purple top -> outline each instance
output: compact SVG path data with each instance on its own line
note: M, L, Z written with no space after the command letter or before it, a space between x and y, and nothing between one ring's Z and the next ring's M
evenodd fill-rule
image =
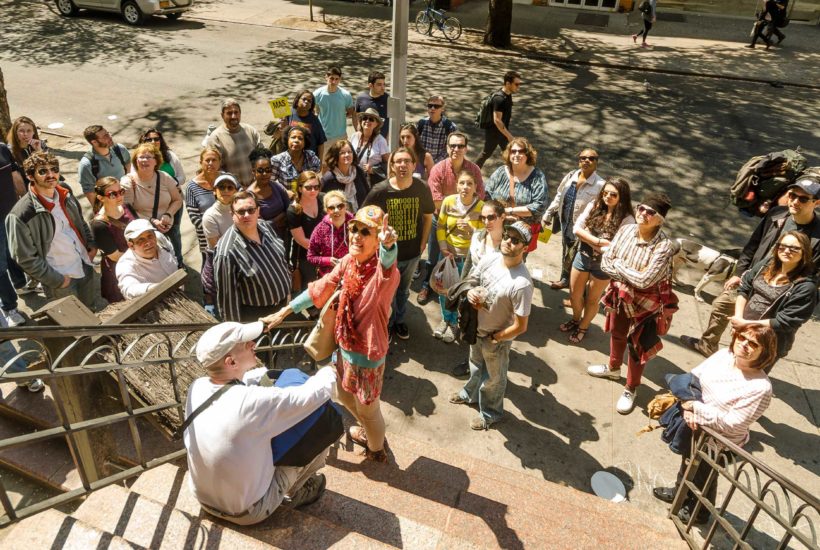
M342 259L348 253L347 224L353 218L353 214L345 212L345 222L338 228L334 227L329 214L325 216L311 234L307 257L308 261L317 267L317 275L321 277L333 270L332 258Z

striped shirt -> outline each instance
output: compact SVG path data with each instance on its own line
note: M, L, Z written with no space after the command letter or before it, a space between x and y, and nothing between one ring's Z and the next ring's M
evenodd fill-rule
M242 306L273 306L288 298L291 290L291 276L282 240L277 237L269 224L260 221L258 228L261 243L246 239L234 225L219 239L214 256L214 277L216 282L218 307L225 321L239 321Z
M734 357L728 349L721 349L692 370L692 374L699 378L702 391L702 401L693 401L693 412L696 423L713 429L737 445L742 446L749 440L749 427L761 417L770 404L772 395L772 385L767 375L762 371L748 372L734 367Z
M661 228L649 242L640 241L637 224L623 225L613 238L611 244L602 256L601 269L618 281L624 282L638 289L648 289L671 277L671 270L673 251L669 240Z
M194 180L190 180L187 184L185 191L185 204L189 218L194 226L200 251L203 253L208 250L208 246L206 238L203 231L202 222L203 214L213 205L216 200L215 195L213 190L207 190L202 187Z

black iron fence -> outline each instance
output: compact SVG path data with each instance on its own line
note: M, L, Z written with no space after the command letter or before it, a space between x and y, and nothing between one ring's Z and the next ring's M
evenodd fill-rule
M710 429L702 427L693 448L693 455L670 511L670 516L682 536L692 548L739 548L757 550L763 548L795 548L818 549L818 528L820 524L820 503L816 493L794 484L747 452ZM688 521L684 522L677 514L685 505L690 512ZM726 494L721 498L715 498L719 478ZM699 516L704 516L707 511L710 518L700 526L696 526ZM699 488L696 478L706 482ZM704 477L703 468L708 472Z
M210 324L181 324L177 325L129 325L74 327L26 327L3 330L0 334L0 381L22 384L38 377L48 384L59 419L58 425L44 429L32 429L21 435L0 440L0 452L57 438L63 438L68 446L82 486L47 499L15 508L0 475L0 501L4 514L0 519L0 527L77 498L104 487L138 475L147 470L185 456L185 450L180 443L169 445L175 449L151 458L145 452L139 419L149 420L157 425L157 417L164 414L166 431L181 423L187 386L194 377L204 375L204 370L188 367L183 376L180 372L182 365L195 364L194 349L199 336ZM257 354L270 369L284 360L290 366L308 364L309 358L304 352L302 345L314 322L284 322L275 332L264 333L257 342ZM137 465L118 469L114 473L98 468L98 449L93 448L94 441L91 433L125 422ZM94 374L108 374L116 384L119 410L86 418L77 416L76 400L93 399L93 395L83 395L83 383L73 386L64 382L85 379ZM166 383L159 400L134 399L133 381L127 376L136 370L143 372L162 372L160 379ZM168 424L168 418L178 420Z

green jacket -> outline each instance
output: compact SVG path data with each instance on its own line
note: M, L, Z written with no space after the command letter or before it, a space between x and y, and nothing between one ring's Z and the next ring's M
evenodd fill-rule
M46 259L54 236L55 224L53 217L37 198L31 189L16 204L5 220L9 251L12 257L31 278L50 288L58 288L63 284L64 276L49 265ZM57 192L63 196L67 217L82 236L83 244L88 251L95 247L92 234L81 213L81 207L71 192L64 187L58 187Z

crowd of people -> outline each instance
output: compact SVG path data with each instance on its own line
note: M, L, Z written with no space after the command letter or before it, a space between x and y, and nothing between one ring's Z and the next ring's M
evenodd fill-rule
M296 94L292 114L278 123L278 142L266 146L256 128L242 121L241 104L231 97L221 103L222 124L207 136L191 179L157 127L145 130L131 152L99 124L84 131L90 149L79 162L78 179L83 195L75 196L31 118L17 117L0 152L0 211L4 220L0 242L0 286L4 322L14 327L26 321L17 309L17 294L42 290L50 300L73 294L90 308L143 295L179 269L184 267L180 226L185 211L196 231L205 308L223 323L200 340L206 377L189 391L187 412L204 405L216 387L251 373L252 340L294 314L314 317L325 304L336 299L335 352L331 368L323 368L303 390L266 395L248 387L209 412L211 419L247 419L248 432L224 426L230 437L200 417L185 436L197 495L209 511L236 522L257 522L287 498L301 505L316 499L324 486L320 459L285 478L259 457L242 456L247 478L262 482L235 494L233 485L215 487L213 464L227 464L240 447L258 454L258 433L271 436L306 416L305 408L328 398L335 383L339 400L359 422L347 433L371 461L387 462L385 423L379 406L390 340L411 338L406 316L412 280L421 279L416 301L425 305L432 297L437 263L452 262L459 278L439 295L440 321L430 335L446 343L467 342L466 362L453 367L453 375L468 377L462 389L449 397L451 403L478 406L469 428L484 431L503 419L510 348L529 327L534 285L526 264L543 230L556 228L563 249L559 276L550 287L569 290L570 317L554 327L580 346L602 303L610 339L609 361L587 367L589 376L618 381L626 353L627 375L617 413L631 413L646 364L658 353L678 303L671 286L674 244L663 228L673 206L667 194L646 191L637 201L626 178L598 174L599 151L585 146L577 155L578 168L564 175L551 200L547 178L528 139L511 134L513 98L523 83L520 73L510 70L488 100L484 145L475 163L469 160L469 139L444 113L445 99L435 93L427 99L428 116L400 128L400 145L390 151L385 138L389 124L383 73L370 73L367 90L355 100L341 85L341 69L328 68L325 86ZM820 263L820 181L804 177L789 187L786 205L770 209L744 248L736 272L715 302L707 331L699 338L682 336L683 344L703 354L703 400L685 403L683 417L689 426L706 425L730 434L741 445L748 436L748 426L765 411L771 391L766 374L789 351L797 329L809 319L817 303L817 268ZM484 179L481 167L500 147L502 164ZM729 323L734 331L731 350L718 350L718 342ZM757 400L740 416L735 405L749 390ZM776 340L776 354L759 359L761 347ZM94 261L100 253L101 290L96 291ZM80 198L91 205L91 219L83 218ZM282 415L272 424L262 427L264 417ZM41 391L43 382L32 381L29 390ZM251 386L260 381L255 375L244 380ZM16 361L9 372L26 369Z

